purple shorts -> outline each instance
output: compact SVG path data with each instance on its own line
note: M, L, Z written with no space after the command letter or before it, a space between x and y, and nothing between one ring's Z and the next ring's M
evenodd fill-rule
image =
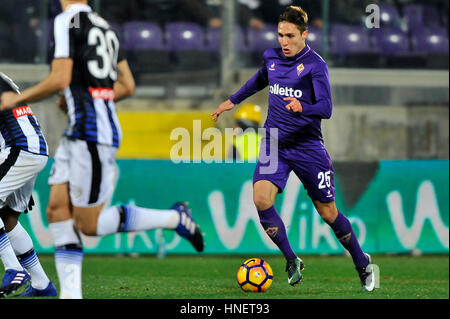
M275 156L260 156L253 175L253 184L260 180L268 180L278 187L278 192L281 193L285 186L288 178L291 171L293 171L303 184L310 199L322 202L331 202L335 200L334 172L331 159L325 148L321 149L307 149L299 150L297 146L290 148L282 148L277 151Z

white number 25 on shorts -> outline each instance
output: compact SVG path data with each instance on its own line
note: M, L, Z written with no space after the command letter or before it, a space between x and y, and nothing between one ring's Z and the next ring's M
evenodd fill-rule
M331 186L331 176L330 178L331 171L329 170L327 171L318 173L318 179L320 180L318 186L319 189L323 189Z

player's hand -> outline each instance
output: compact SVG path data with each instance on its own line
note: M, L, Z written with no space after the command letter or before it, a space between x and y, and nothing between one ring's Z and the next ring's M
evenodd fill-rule
M294 112L302 112L303 108L301 104L296 98L290 97L286 97L282 100L286 101L290 101L290 103L286 105L286 108Z
M213 121L217 121L218 118L221 113L231 110L234 106L234 104L229 100L227 100L219 105L219 106L214 113L211 114Z
M17 100L18 94L14 92L8 91L9 92L5 92L1 95L0 104L0 110L4 110L14 108L17 104Z
M65 113L67 113L67 105L66 100L64 94L60 92L59 94L58 92L58 97L57 104L60 110L61 110Z

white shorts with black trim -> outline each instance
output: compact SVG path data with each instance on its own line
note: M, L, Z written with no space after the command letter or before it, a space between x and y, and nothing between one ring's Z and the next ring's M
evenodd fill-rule
M3 149L0 153L0 209L7 206L11 209L17 212L23 212L27 210L38 173L44 168L48 160L47 156L35 154L14 147Z
M118 174L118 170L115 158L118 148L77 139L71 139L63 137L56 151L48 182L50 185L63 184L68 183L71 202L75 207L91 207L103 204L112 196L117 178Z

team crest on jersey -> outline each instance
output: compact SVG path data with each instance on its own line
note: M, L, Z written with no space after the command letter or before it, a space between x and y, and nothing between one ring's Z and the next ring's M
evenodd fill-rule
M304 65L301 63L302 64L298 65L297 70L297 75L300 76L300 75L304 70Z
M15 117L16 118L17 118L28 115L34 115L34 114L29 106L21 106L13 109L13 113Z
M278 227L270 227L265 230L268 235L273 238L275 237L278 231Z
M275 62L274 62L270 65L269 70L271 71L275 71Z

